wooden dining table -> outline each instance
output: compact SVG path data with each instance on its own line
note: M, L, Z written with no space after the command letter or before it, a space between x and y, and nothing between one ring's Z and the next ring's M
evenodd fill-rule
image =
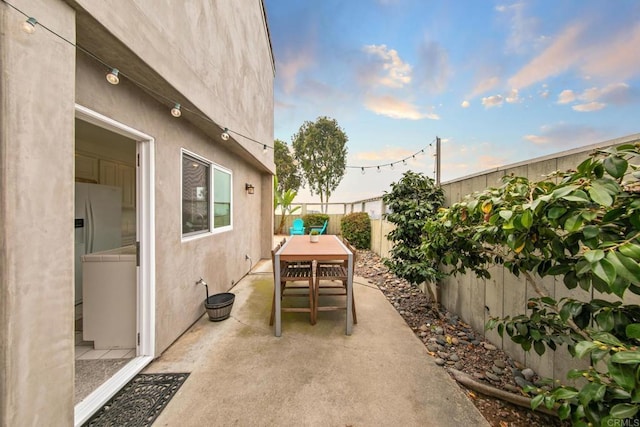
M353 303L353 267L354 257L352 253L336 235L319 235L319 241L312 243L308 235L295 235L289 237L286 242L275 254L275 305L275 336L280 337L282 332L281 303L281 296L280 265L282 261L291 262L304 261L308 261L312 260L317 262L342 260L348 262L347 298L346 313L346 335L351 335L353 323L352 307Z

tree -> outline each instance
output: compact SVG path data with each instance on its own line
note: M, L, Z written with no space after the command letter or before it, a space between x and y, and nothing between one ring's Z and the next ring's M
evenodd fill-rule
M490 319L487 328L497 327L500 336L506 334L526 351L533 350L540 355L565 344L573 357L589 359L589 368L569 372L569 378L581 378L585 381L579 389L561 385L549 390L528 388L536 396L531 400L534 408L542 404L549 408L556 408L561 419L570 418L576 425L613 425L627 418L636 423L640 406L640 308L628 294L640 295L640 204L639 165L630 163L640 158L640 144L628 144L596 152L572 171L554 174L551 179L535 183L521 177L505 177L503 186L477 193L441 212L437 219L429 222L425 228L430 237L422 246L426 256L438 260L454 274L470 270L480 277L490 278L488 267L499 263L516 276L523 275L539 296L528 301L528 313L513 317ZM561 283L570 290L579 287L595 297L585 301L570 298L556 300L546 293L541 281L546 276L562 276ZM612 294L608 301L597 298L598 293Z
M288 190L296 191L297 192L302 184L302 180L300 174L297 164L289 150L288 145L283 141L276 139L274 142L274 159L276 167L276 174L278 177L278 190L281 192Z
M292 214L301 208L301 206L292 207L292 203L298 193L290 189L283 191L279 190L278 179L276 175L274 178L274 213L280 205L281 209L281 217L280 222L276 231L276 234L282 234L286 219Z
M391 258L384 260L385 265L397 276L405 279L414 285L427 281L436 281L440 276L437 270L437 263L426 258L425 253L420 250L424 235L423 230L428 218L435 218L437 211L444 203L444 194L441 188L436 186L434 180L420 173L406 171L399 182L391 184L391 192L383 194L383 201L390 211L384 218L397 226L387 236L394 244L390 252Z
M326 117L320 117L314 122L305 121L293 138L293 146L295 153L295 157L298 161L304 173L304 177L308 185L312 195L315 193L319 194L323 212L327 212L329 198L342 179L345 173L347 152L346 145L348 138L344 131L339 127L336 120Z

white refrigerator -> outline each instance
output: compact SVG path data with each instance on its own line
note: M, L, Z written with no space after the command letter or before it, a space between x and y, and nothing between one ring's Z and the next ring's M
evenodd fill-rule
M83 183L75 183L75 219L74 223L75 231L75 303L79 304L82 300L82 255L122 247L122 191L120 187Z

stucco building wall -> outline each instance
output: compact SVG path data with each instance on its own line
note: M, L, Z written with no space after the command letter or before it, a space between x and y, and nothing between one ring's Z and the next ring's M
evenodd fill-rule
M155 348L157 356L204 313L202 303L206 291L194 283L202 276L209 284L210 293L226 291L250 269L246 254L254 261L269 256L272 231L272 196L273 150L264 151L260 142L273 142L273 89L274 67L262 1L180 3L145 0L114 2L43 0L12 0L12 4L59 35L55 35L38 25L34 34L25 34L20 28L26 17L4 3L0 4L1 35L0 116L0 358L0 425L74 425L74 361L74 124L76 103L155 138L155 272ZM233 172L233 230L187 241L181 239L181 152L182 147ZM110 86L104 79L108 66L117 67L122 72L120 85ZM179 120L168 113L174 101L186 107ZM229 142L219 138L223 127L232 130ZM256 194L246 194L245 183L254 184ZM58 36L78 45L78 49Z

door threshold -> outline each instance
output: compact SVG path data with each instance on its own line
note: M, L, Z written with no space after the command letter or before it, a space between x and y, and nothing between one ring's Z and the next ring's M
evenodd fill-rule
M140 356L133 359L114 375L95 390L74 407L74 427L80 427L95 413L103 407L106 402L110 399L154 359L149 356Z

